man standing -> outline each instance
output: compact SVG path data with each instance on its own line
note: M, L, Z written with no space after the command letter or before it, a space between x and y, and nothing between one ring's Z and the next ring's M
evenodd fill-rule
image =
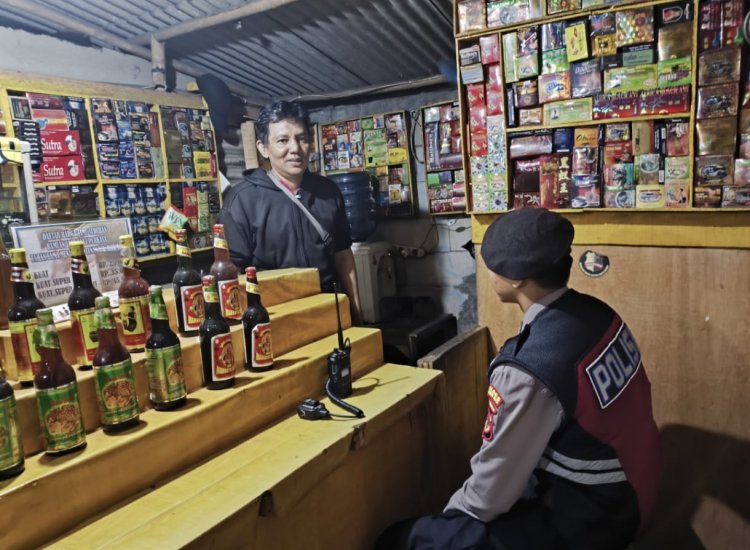
M503 302L517 304L525 314L519 334L507 340L489 367L488 409L481 448L471 461L472 474L454 494L442 514L399 523L383 533L377 548L440 549L482 548L515 549L535 548L612 549L626 548L653 515L661 461L658 431L653 418L649 383L634 336L616 312L602 301L567 288L572 262L571 249L575 229L568 219L543 209L520 209L496 219L486 233L481 250L493 288Z
M323 177L307 172L310 145L309 116L302 106L280 100L263 108L256 123L257 147L262 156L269 161L271 168L268 172L261 169L246 172L243 181L227 190L219 220L224 225L231 258L241 269L252 265L259 269L273 269L291 267L314 267L319 269L322 291L332 292L334 282L340 282L350 299L353 324L361 324L354 258L351 249L350 227L346 217L343 197L336 184Z

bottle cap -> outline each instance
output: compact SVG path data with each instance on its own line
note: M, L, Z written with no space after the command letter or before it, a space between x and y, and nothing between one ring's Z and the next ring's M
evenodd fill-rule
M15 264L26 263L26 252L24 248L12 248L9 252L11 263Z
M213 275L204 275L202 278L202 282L203 286L211 286L215 284L215 279Z
M84 241L70 241L69 245L70 249L71 256L80 256L84 255Z
M215 235L224 233L224 228L223 224L215 224L213 227L213 232Z
M45 308L37 310L36 314L38 321L38 325L43 326L54 324L53 316L53 312L51 308Z
M257 273L256 268L252 266L248 266L245 270L246 277L256 277Z
M161 286L157 285L152 285L149 287L149 291L150 295L155 296L161 296L163 295L163 291Z
M175 230L175 235L177 242L182 242L186 239L187 233L186 229L183 228Z
M108 308L110 307L110 301L109 297L105 296L100 296L95 298L95 306L97 309Z

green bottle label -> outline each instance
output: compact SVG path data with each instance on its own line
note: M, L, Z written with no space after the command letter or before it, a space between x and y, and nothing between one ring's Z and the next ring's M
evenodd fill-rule
M23 461L24 457L23 449L21 441L17 414L15 397L12 395L4 399L0 400L0 471L9 469L19 464Z
M116 425L132 419L139 415L139 409L131 358L124 361L110 365L102 366L94 366L96 388L103 425Z
M146 350L146 365L149 378L150 396L151 401L158 403L167 403L186 397L186 389L181 354L181 348L178 344L170 347Z
M76 381L71 383L55 388L37 390L36 394L39 413L47 445L47 452L61 452L78 446L85 442L85 433Z
M152 319L164 320L168 320L168 316L165 303L162 299L158 301L152 298L149 304L149 312Z

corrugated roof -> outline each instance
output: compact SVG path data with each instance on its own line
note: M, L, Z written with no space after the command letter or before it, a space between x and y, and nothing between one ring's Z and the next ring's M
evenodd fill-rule
M261 98L320 94L418 79L438 74L438 61L452 62L454 47L451 19L451 0L298 0L260 13L167 40L167 58L187 62L230 83L242 85ZM39 4L128 40L135 40L146 34L183 22L231 10L249 4L238 0L45 0ZM53 35L70 35L65 28L35 16L32 1L27 12L5 6L0 14L0 25ZM109 46L92 40L93 45Z

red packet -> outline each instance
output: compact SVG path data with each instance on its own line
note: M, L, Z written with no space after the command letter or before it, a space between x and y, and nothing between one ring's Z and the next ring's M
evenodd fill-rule
M476 107L480 107L485 105L486 100L484 83L476 83L474 84L470 84L466 86L466 91L467 103L470 110Z
M499 34L493 34L488 36L484 36L480 38L481 62L486 65L493 63L499 63Z

